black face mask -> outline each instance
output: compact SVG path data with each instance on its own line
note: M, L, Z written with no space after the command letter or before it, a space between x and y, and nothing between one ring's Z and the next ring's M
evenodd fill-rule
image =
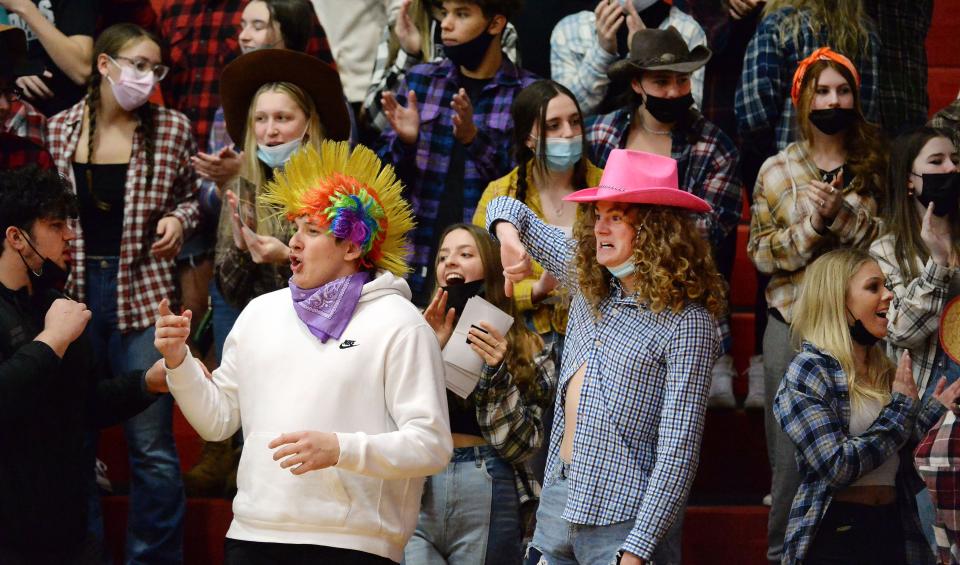
M823 133L829 135L834 135L849 128L855 119L857 115L855 110L851 108L831 108L811 111L809 115L810 122L819 130Z
M467 42L457 45L443 46L445 56L451 60L456 65L461 66L471 71L476 70L480 66L487 51L495 36L489 33L485 28L478 36Z
M855 323L849 327L851 336L855 343L859 344L866 347L871 347L881 340L868 331L860 319L855 318L848 308L847 310L850 314L855 319Z
M29 237L21 231L21 235L28 244L35 254L43 259L39 271L34 271L26 261L22 254L18 251L21 258L29 273L32 280L31 284L34 291L51 289L61 293L65 287L69 274L67 269L62 268L50 259L45 257L39 253L32 243Z
M447 309L454 308L456 319L459 319L468 300L475 296L482 296L484 293L484 281L481 279L473 282L452 285L441 288L447 293Z
M921 175L912 174L922 177L922 192L916 195L917 200L927 208L932 201L934 205L933 214L940 217L947 216L950 212L958 209L958 202L960 202L960 172L933 174L926 173Z
M680 120L688 111L694 101L692 94L688 94L675 98L666 98L658 97L647 94L644 103L649 113L657 120L662 123L672 124Z

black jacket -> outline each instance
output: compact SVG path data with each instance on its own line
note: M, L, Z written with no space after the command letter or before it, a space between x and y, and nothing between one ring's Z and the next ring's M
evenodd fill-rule
M84 449L84 436L88 430L111 425L138 413L151 404L155 397L146 391L142 372L107 379L97 363L90 342L83 335L68 347L62 360L46 344L33 340L42 331L46 312L58 295L55 291L36 292L32 297L24 288L14 292L0 284L0 547L15 549L46 548L67 548L82 541L86 532L88 487L94 462L93 454Z

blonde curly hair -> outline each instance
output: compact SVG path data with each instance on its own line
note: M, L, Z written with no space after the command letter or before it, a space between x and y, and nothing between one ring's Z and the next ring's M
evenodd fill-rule
M632 204L626 204L626 216L636 231L633 255L635 265L636 299L657 313L668 308L676 314L689 302L701 303L714 317L720 317L726 310L726 283L717 271L709 244L703 239L689 214L673 208ZM599 318L599 305L610 293L611 273L596 260L596 238L594 233L595 203L579 205L574 229L574 237L577 242L573 276L578 280L580 290Z

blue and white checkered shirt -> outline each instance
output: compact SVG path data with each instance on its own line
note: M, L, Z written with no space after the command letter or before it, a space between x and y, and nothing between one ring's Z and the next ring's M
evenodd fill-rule
M581 366L586 365L577 415L571 466L568 472L569 494L562 518L571 523L602 526L632 520L636 523L621 548L648 560L683 507L696 472L711 374L718 347L716 322L703 306L692 302L676 313L669 310L656 313L638 303L635 297L625 294L615 278L608 297L600 303L600 318L595 318L590 305L576 288L576 280L570 275L575 246L560 229L545 224L526 205L510 197L494 198L487 210L488 228L498 221L507 221L516 227L529 254L573 292L555 409L554 423L548 455L546 477L558 476L559 450L564 430L564 400L567 383Z

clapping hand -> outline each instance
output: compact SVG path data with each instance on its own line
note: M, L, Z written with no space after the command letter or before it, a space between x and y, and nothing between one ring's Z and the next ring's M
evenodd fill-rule
M912 361L909 352L904 350L899 359L892 385L892 391L900 393L916 401L919 397L913 375L912 368Z
M397 100L395 95L389 91L384 91L380 99L384 114L400 140L404 143L410 145L414 144L418 138L420 121L416 92L410 90L407 97L408 104L405 108Z
M929 250L932 258L939 265L949 267L955 265L957 259L954 252L952 238L952 233L949 216L939 217L933 213L934 205L932 201L927 207L922 219L921 230L921 239Z
M453 308L447 308L447 292L440 288L437 293L433 298L423 314L426 321L436 333L441 349L443 349L449 340L453 331L454 319L456 314Z

